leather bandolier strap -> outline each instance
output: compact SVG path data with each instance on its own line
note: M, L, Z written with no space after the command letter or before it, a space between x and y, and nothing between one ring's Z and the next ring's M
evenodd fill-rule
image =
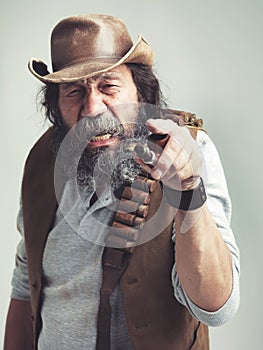
M157 185L157 181L147 177L147 174L142 174L135 179L131 186L124 186L115 216L113 222L106 239L102 260L102 283L100 291L100 302L98 314L97 333L97 350L110 350L110 345L111 311L110 297L114 289L128 265L136 244L140 237L140 233L145 221L145 219L149 211L150 197Z
M157 181L150 177L148 173L142 171L132 184L123 187L117 210L108 234L105 240L105 246L102 258L102 282L100 292L100 300L97 323L97 337L96 350L110 350L111 344L111 311L110 298L115 287L128 266L133 252L140 237L140 233L148 215L151 196L157 185ZM172 119L179 125L189 127L192 135L195 139L198 130L202 130L202 120L196 118L195 114L172 110L164 110L163 119ZM151 140L151 142L155 142L159 147L164 147L164 144L157 141Z

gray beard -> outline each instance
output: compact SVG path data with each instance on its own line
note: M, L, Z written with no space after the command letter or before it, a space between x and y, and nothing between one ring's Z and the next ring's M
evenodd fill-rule
M66 148L63 152L58 151L68 131L64 126L56 129L53 140L53 149L57 156L60 152L60 158L62 155L62 163L66 177L72 180L76 180L78 185L81 189L101 191L110 186L113 192L124 185L131 184L141 171L141 168L138 163L134 161L132 154L127 151L128 145L132 143L146 143L148 134L145 124L146 118L144 113L136 124L129 125L125 131L114 116L105 114L90 118L83 118L78 124ZM119 140L118 144L112 146L93 149L87 148L83 147L91 137L99 134L105 133L118 134Z

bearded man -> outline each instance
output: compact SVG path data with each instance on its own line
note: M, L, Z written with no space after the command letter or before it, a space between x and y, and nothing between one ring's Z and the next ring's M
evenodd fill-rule
M16 264L12 281L12 292L6 327L5 350L16 349L93 349L102 350L113 349L160 350L209 349L208 326L221 325L235 315L239 302L239 253L230 225L231 205L221 164L214 145L194 115L165 108L158 81L152 70L153 50L141 35L134 45L124 23L115 17L103 15L86 15L67 18L57 24L51 35L52 74L43 61L32 59L29 63L30 72L45 84L41 91L44 111L53 125L33 147L26 162L22 187L22 202L17 224L23 237L17 249Z

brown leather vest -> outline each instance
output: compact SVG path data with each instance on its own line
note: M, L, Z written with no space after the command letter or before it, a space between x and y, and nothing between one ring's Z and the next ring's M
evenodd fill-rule
M123 299L123 305L129 332L134 349L139 350L189 350L209 350L208 327L196 320L189 314L188 310L175 299L171 282L171 272L174 262L174 248L171 239L171 222L161 233L148 242L136 247L128 267L121 279L120 283ZM41 328L40 310L41 306L41 291L42 259L46 241L53 222L57 207L57 202L54 189L54 155L50 147L53 129L51 127L40 139L32 149L26 162L22 187L22 199L26 246L29 276L35 345ZM161 190L159 185L152 195L150 211L149 215L152 216L158 208L161 196ZM162 209L164 216L170 215L168 206ZM154 222L146 230L151 229Z

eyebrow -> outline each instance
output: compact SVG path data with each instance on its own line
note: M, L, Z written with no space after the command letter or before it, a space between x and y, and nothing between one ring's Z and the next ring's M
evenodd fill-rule
M68 89L73 86L77 84L77 82L72 82L74 83L60 83L59 86L64 90Z
M120 79L121 77L121 75L117 72L111 71L113 72L106 72L99 75L97 75L86 80L95 81L101 79L99 78L106 79ZM84 80L80 80L75 82L69 83L62 83L60 84L64 91L70 88L75 85L81 84L83 81Z
M111 72L107 72L103 73L99 76L97 77L99 78L101 77L107 79L117 79L121 78L121 76L119 72L115 72L113 71Z

